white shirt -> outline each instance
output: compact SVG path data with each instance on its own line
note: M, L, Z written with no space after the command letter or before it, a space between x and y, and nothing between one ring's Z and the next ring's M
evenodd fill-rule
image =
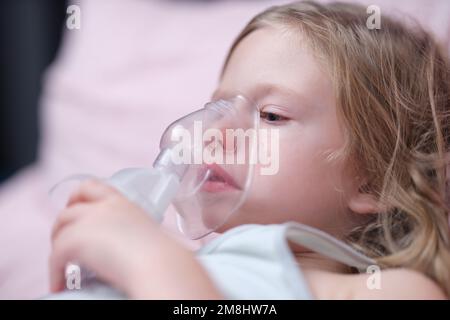
M374 262L342 242L319 230L302 224L289 222L291 223L267 225L244 225L231 229L207 244L196 252L197 259L205 269L215 285L226 299L313 299L312 295L299 267L289 246L289 240L340 262L363 270ZM80 290L67 291L46 298L50 299L127 299L124 295L102 284L97 282L83 286Z

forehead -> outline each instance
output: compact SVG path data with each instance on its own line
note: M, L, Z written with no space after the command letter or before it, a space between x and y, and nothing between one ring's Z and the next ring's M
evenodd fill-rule
M325 90L329 92L331 88L331 82L321 66L317 62L302 35L289 30L272 27L265 27L252 32L243 39L235 48L224 71L218 91L225 93L241 92L249 95L258 94L267 89L281 89L285 94L313 95Z

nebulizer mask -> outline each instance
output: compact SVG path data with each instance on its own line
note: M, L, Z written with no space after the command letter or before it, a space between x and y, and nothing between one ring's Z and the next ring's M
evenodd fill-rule
M259 123L259 112L256 105L242 95L238 95L232 98L207 103L204 107L177 120L168 126L161 137L159 154L155 159L152 167L144 168L129 168L121 170L110 177L100 180L114 187L132 202L144 209L154 220L161 222L168 206L172 203L177 212L177 219L180 230L190 239L198 239L218 229L238 210L245 200L252 180L253 167L256 162L256 135ZM94 298L96 293L101 292L104 297L117 298L125 298L121 293L99 281L94 274L80 266L75 261L66 267L66 278L74 266L82 269L81 277L84 284L83 297L90 296ZM53 201L63 208L75 186L85 179L100 179L91 175L73 175L65 179L53 187L50 191ZM76 292L69 290L55 297L50 295L47 299L72 299L78 297Z
M237 211L244 201L252 179L256 153L256 134L259 121L259 111L253 103L241 94L230 99L214 101L206 104L203 108L187 115L170 124L163 134L160 143L160 151L151 168L129 168L121 170L103 181L113 186L130 200L142 208L157 221L161 221L168 206L173 204L177 212L177 219L180 230L190 239L198 239L212 232L224 224L233 213ZM76 175L64 180L51 190L51 194L56 194L59 188L68 181L79 180L93 177Z

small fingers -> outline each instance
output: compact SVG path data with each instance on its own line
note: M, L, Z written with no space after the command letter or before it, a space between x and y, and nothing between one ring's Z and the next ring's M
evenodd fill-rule
M111 195L118 193L117 190L110 186L105 183L98 180L91 179L86 181L82 183L78 189L71 195L68 201L67 206L68 207L80 202L94 202L99 201Z
M81 204L73 205L69 208L63 210L59 215L51 230L51 241L53 242L57 236L59 232L69 225L74 223L77 220L81 219L85 215L89 214L89 211L93 210L92 205L80 203Z
M49 268L50 288L51 292L58 292L65 289L66 285L66 267L68 263L72 262L75 257L76 259L76 237L73 235L76 235L76 231L74 226L65 228L62 232L61 231L55 239L52 246L52 252L49 259Z

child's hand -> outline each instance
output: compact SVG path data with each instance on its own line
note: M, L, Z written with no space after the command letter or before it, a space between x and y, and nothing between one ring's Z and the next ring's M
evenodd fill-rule
M131 276L142 269L142 263L146 260L145 254L149 253L151 245L162 233L150 216L129 201L117 191L108 185L95 181L89 181L82 184L78 190L72 195L66 208L62 211L55 224L52 233L52 252L50 258L50 275L51 291L56 292L65 288L65 268L67 263L75 262L95 273L101 279L122 290L127 291Z

